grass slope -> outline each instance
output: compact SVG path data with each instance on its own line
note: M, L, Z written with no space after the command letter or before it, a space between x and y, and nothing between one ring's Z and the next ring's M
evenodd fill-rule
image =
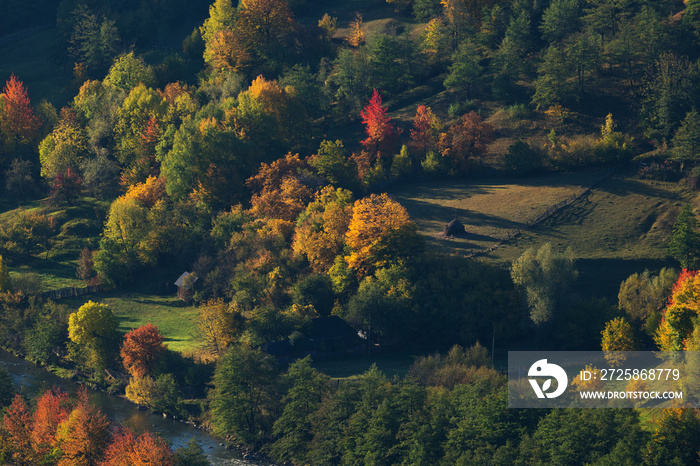
M677 266L667 255L666 248L676 216L685 202L700 207L700 200L677 183L636 179L632 169L602 181L592 192L533 228L522 231L522 235L479 259L507 267L529 247L537 248L549 241L557 250L572 249L580 274L578 291L591 296L605 297L615 303L620 282L632 273L646 269L657 270L665 266ZM536 217L550 206L578 191L597 175L593 171L525 179L517 183L506 180L428 183L404 186L390 193L405 206L425 237L430 247L453 253L466 253L485 249L514 229L523 228L526 222ZM447 239L439 237L442 229L455 215L464 223L468 233L465 238Z
M70 82L72 78L72 61L62 59L62 54L56 52L56 28L47 28L43 27L25 30L0 38L0 79L3 85L12 73L20 79L28 90L31 101L34 106L44 98L59 108L66 103L77 89L70 89Z
M105 214L109 204L90 198L81 198L75 206L50 206L45 199L28 202L17 208L12 208L0 213L0 229L9 225L20 209L35 213L44 214L56 220L56 234L51 238L48 250L40 252L31 257L16 253L7 255L10 265L9 269L11 276L26 273L37 273L41 279L42 290L51 290L67 287L81 287L86 285L76 277L77 260L82 249L86 247L92 250L97 249Z
M497 179L435 182L404 185L390 191L390 195L403 205L418 225L420 233L424 235L429 247L445 252L458 253L470 253L487 249L511 232L525 227L528 222L535 219L553 205L583 191L603 171L591 170L577 173L549 175L517 180L509 179ZM467 236L460 238L442 238L443 227L455 216L466 226Z

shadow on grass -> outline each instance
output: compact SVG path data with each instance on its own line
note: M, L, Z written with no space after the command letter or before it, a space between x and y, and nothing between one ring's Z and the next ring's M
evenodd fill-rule
M501 217L475 212L470 209L437 205L430 202L413 199L402 201L409 211L414 212L414 216L421 219L420 223L435 221L449 223L452 219L456 217L464 224L467 229L471 226L492 227L503 229L520 229L525 227L525 223L505 219Z
M651 185L641 180L626 178L614 177L605 181L596 187L597 190L616 195L623 196L631 194L635 194L648 197L677 201L683 200L682 196L675 192L659 188Z
M159 306L167 307L184 308L188 308L193 306L187 303L186 302L176 298L175 296L164 296L162 300L143 298L133 299L133 301L141 304L145 304Z
M664 267L672 267L679 271L677 263L671 259L662 260L658 259L625 259L603 258L601 259L580 259L576 260L576 266L579 271L579 277L575 286L578 293L584 297L591 297L606 298L613 305L617 303L617 297L621 282L634 273L642 273L646 268L654 274Z

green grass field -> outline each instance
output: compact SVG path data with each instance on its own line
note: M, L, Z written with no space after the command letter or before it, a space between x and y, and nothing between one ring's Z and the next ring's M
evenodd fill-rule
M7 227L20 209L49 216L55 220L56 228L54 235L50 238L48 248L29 257L22 253L16 252L7 256L10 265L9 269L11 277L16 277L21 274L33 273L40 276L42 291L51 290L67 287L81 287L85 284L76 277L77 260L82 249L86 247L92 250L97 249L103 226L104 216L109 204L90 198L83 198L74 206L49 206L45 199L23 203L20 208L15 205L3 205L6 209L0 215L0 227Z
M125 333L144 324L151 323L158 326L161 333L166 337L165 342L170 349L183 353L193 352L197 348L198 343L193 335L196 323L197 308L180 300L175 296L164 296L132 292L117 291L63 300L60 302L76 309L89 300L108 304L119 321L119 330Z

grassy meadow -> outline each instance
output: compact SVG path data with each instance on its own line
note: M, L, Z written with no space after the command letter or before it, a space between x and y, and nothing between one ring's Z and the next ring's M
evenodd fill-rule
M456 253L470 253L484 251L512 232L526 227L527 223L537 218L553 205L581 192L597 177L601 174L603 170L592 170L577 173L549 175L519 179L510 178L419 183L403 185L390 191L391 196L402 204L416 222L420 232L426 239L429 247L441 252ZM442 234L444 226L455 217L466 226L467 236L446 238Z
M698 204L699 200L677 183L637 179L633 168L604 180L590 193L533 228L525 229L526 222L536 218L551 206L580 191L601 172L591 171L520 179L423 183L399 187L390 193L406 207L425 238L429 248L449 253L466 254L485 250L514 230L522 229L521 235L491 252L480 255L479 259L507 267L529 247L537 248L548 242L560 251L571 247L580 274L578 286L581 292L607 298L614 304L620 282L632 273L676 265L667 256L666 249L674 220L685 203ZM461 238L445 238L441 234L445 224L455 217L465 224L467 235Z
M107 304L119 320L119 330L125 333L149 322L158 326L161 332L165 337L165 344L172 350L183 353L191 353L197 348L198 343L193 334L196 324L197 308L178 299L175 294L167 296L134 292L115 291L62 300L61 303L77 308L90 300Z

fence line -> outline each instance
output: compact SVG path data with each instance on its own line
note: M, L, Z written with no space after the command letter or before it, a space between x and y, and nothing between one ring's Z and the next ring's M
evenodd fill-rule
M89 294L97 293L111 289L111 288L104 285L89 285L85 287L68 287L39 293L39 296L44 299L49 299L54 301L62 299L86 295Z
M584 196L590 194L593 188L607 178L611 176L621 169L621 167L616 167L606 172L594 179L592 183L585 189L581 192L571 196L564 200L549 208L542 214L535 219L527 223L525 229L531 228L541 223L562 209L570 205ZM486 250L465 254L465 257L472 258L489 253L516 237L522 235L522 230L518 229L508 234L502 238L493 246Z

